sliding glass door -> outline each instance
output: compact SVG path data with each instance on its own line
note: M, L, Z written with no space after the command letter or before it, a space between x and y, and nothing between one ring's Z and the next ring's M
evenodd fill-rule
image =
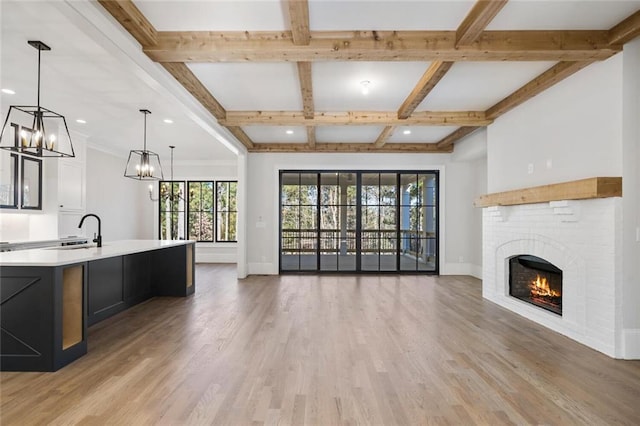
M368 171L282 171L280 177L280 272L412 272L437 273L437 221L438 171L405 172Z

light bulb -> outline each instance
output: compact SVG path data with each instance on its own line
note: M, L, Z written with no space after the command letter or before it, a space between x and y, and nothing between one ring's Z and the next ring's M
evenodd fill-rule
M148 187L149 193L152 193L153 191L153 186L151 183Z
M27 134L25 130L21 130L20 133L21 143L23 147L28 147Z
M360 82L360 83L362 87L362 93L363 95L367 95L369 92L369 87L371 83L369 80L364 80Z

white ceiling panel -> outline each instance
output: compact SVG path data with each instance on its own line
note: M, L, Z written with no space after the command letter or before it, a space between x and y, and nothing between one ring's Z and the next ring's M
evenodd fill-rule
M325 62L313 64L313 72L314 103L316 111L333 112L353 110L358 111L396 111L413 89L430 64L429 62ZM369 93L365 95L362 91L361 81L369 81Z
M640 9L640 1L634 0L510 0L506 5L487 27L488 30L520 30L524 29L535 30L560 30L564 29L571 30L604 30L609 29L624 19Z
M474 4L474 1L456 0L423 1L411 0L396 1L354 0L348 1L326 0L310 0L309 4L310 18L310 27L312 31L372 30L455 30Z
M553 62L456 62L449 71L427 97L418 107L415 111L436 110L452 111L459 110L485 110L501 100L548 69L556 63Z
M322 126L316 127L316 141L319 143L374 143L384 128L384 126L359 126Z
M256 143L307 143L307 138L306 127L302 126L257 126L245 126L241 129ZM291 131L294 132L290 134L286 131Z
M205 0L194 1L184 0L173 1L159 0L133 0L136 5L158 31L278 31L289 29L288 19L285 14L283 2L276 0Z
M388 143L436 143L459 128L455 126L398 126L387 140ZM410 134L405 134L405 131L410 131Z
M283 63L192 63L187 65L191 70L225 109L230 110L277 110L298 111L302 110L302 99L296 63L281 62Z
M141 149L143 140L143 116L138 109L147 108L153 112L148 118L148 149L160 153L162 162L168 165L169 145L176 145L175 158L185 160L199 159L208 160L235 161L235 155L212 137L176 107L173 100L160 94L75 26L57 8L55 2L3 2L1 28L1 63L2 87L15 90L15 96L2 93L0 113L4 119L9 105L36 105L37 51L27 44L27 40L41 40L53 49L42 53L42 82L41 105L64 115L69 129L87 135L89 143L126 158L130 149ZM164 118L173 120L172 124L163 123ZM76 123L77 118L85 120L86 124Z

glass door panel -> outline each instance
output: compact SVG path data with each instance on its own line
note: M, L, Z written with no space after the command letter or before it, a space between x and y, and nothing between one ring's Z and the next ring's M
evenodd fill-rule
M281 172L281 270L285 271L370 272L384 271L389 272L404 271L437 272L437 172L322 172Z

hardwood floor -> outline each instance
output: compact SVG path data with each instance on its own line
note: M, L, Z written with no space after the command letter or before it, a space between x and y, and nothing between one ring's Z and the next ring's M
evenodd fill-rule
M0 373L1 425L54 424L200 424L233 425L288 424L297 425L370 424L409 425L432 424L579 424L583 425L640 424L640 361L616 361L481 299L481 281L468 277L396 276L256 276L237 282L234 265L197 265L196 294L188 298L156 298L89 328L89 354L55 373Z

